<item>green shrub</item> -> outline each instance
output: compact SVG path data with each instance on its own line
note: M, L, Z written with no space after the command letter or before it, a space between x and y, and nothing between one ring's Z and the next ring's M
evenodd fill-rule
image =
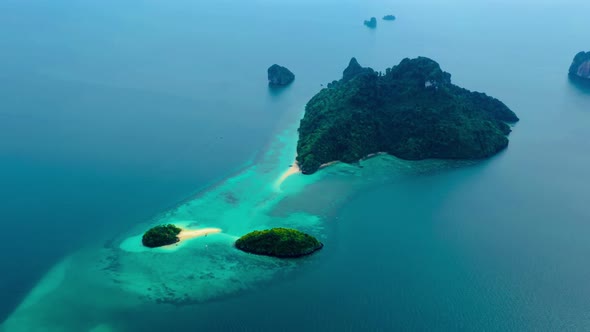
M284 228L274 228L268 230L258 231L254 231L243 236L235 242L235 246L239 249L249 253L287 258L288 257L298 257L310 254L322 248L324 245L312 236L296 230Z
M181 231L181 229L172 224L168 224L166 225L160 225L152 228L145 233L142 238L142 242L144 246L152 248L157 247L173 244L179 241L178 235Z

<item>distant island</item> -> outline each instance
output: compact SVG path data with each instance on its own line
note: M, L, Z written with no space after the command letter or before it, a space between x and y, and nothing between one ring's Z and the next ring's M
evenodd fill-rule
M375 17L371 17L369 20L365 20L364 23L364 25L370 28L376 28L377 24L377 19Z
M387 15L383 17L383 20L389 21L393 21L396 20L396 16L392 15Z
M569 77L576 79L581 79L590 82L590 52L579 52L574 58L569 70Z
M469 91L451 83L451 75L441 70L438 63L428 58L421 57L413 59L404 59L399 65L387 69L384 74L360 66L356 59L352 58L341 80L332 82L309 101L299 128L299 139L297 145L297 164L304 174L314 173L324 164L335 161L351 163L373 153L385 152L403 159L416 160L431 158L454 159L477 159L492 156L508 146L508 138L511 128L507 123L518 122L518 117L502 102L483 93Z
M268 68L267 72L268 76L269 85L274 86L284 86L289 84L295 80L295 76L290 70L285 67L275 64Z
M161 246L170 245L179 242L180 240L178 236L182 230L171 223L166 225L162 225L156 226L150 229L143 235L142 240L143 245L150 248L161 247Z
M293 258L308 255L322 248L324 245L312 236L293 229L283 228L272 228L272 229L260 231L254 231L245 235L238 239L235 243L236 248L246 252L260 255L264 255L282 258Z

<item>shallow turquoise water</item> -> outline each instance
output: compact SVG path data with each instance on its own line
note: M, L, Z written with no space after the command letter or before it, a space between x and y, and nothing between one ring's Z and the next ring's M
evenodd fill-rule
M574 53L584 48L588 6L586 2L449 3L425 2L285 2L214 3L172 2L78 4L68 1L23 5L11 0L0 5L0 36L8 46L2 56L2 141L3 181L12 190L2 193L10 230L27 230L32 242L2 242L9 282L4 289L34 289L16 308L2 327L8 331L50 331L190 329L219 330L364 330L474 330L522 331L589 330L590 300L587 263L589 221L587 179L590 112L590 94L570 84L564 74ZM372 158L358 166L335 165L311 177L293 176L278 189L274 182L293 160L296 123L307 100L326 82L338 77L351 56L356 56L361 64L384 70L406 56L432 56L464 87L484 91L506 102L523 119L512 132L509 150L481 163L405 162L388 157ZM280 261L241 254L231 249L231 241L243 232L272 225L293 225L318 235L327 246L318 254L300 261ZM174 252L130 253L121 243L155 223L170 221L223 228L223 233L193 240ZM266 90L264 70L273 61L289 66L298 75L294 85L279 94ZM359 23L368 16L394 12L399 20L368 31ZM54 267L33 288L35 276L54 263ZM48 233L60 241L44 242ZM162 317L173 314L174 323Z

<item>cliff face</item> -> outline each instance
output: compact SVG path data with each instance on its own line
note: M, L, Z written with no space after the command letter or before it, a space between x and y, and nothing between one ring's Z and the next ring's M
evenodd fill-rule
M280 66L275 64L269 67L267 71L268 75L269 85L278 86L282 86L290 84L295 79L295 75L291 71L285 67Z
M569 70L569 75L576 78L580 78L590 80L590 52L579 52L575 57Z
M583 62L582 64L578 66L578 71L577 69L576 75L582 78L589 79L590 79L590 60Z
M332 82L328 88L322 90L307 103L305 115L300 124L297 161L303 172L308 174L316 171L321 164L337 160L344 162L355 162L369 154L377 152L387 152L400 158L414 160L432 158L459 159L472 159L488 157L507 147L510 128L506 123L517 122L519 118L502 102L483 93L473 92L459 87L451 83L451 74L442 71L437 62L427 58L422 57L414 59L405 59L398 65L387 69L385 75L368 68L361 67L356 60L352 59L341 80Z

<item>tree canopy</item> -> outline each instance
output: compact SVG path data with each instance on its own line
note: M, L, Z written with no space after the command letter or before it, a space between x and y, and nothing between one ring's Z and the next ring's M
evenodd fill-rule
M311 235L292 229L284 228L272 228L272 229L260 231L254 231L243 236L235 242L235 246L239 249L251 253L279 257L297 257L307 255L322 248L324 245Z
M297 162L305 174L316 172L320 165L332 161L355 162L371 153L386 152L403 159L414 160L430 158L459 159L473 159L489 157L508 146L508 134L512 131L508 123L519 121L518 117L502 102L483 93L469 91L451 83L451 75L441 70L439 64L428 58L421 57L413 59L404 59L399 65L387 69L385 73L379 73L370 68L362 68L354 57L344 71L342 80L330 83L308 102L304 117L300 122L297 150Z
M143 245L151 248L163 246L173 244L179 241L178 235L182 230L176 226L172 224L168 224L166 225L162 225L156 226L150 229L143 235L142 240Z

